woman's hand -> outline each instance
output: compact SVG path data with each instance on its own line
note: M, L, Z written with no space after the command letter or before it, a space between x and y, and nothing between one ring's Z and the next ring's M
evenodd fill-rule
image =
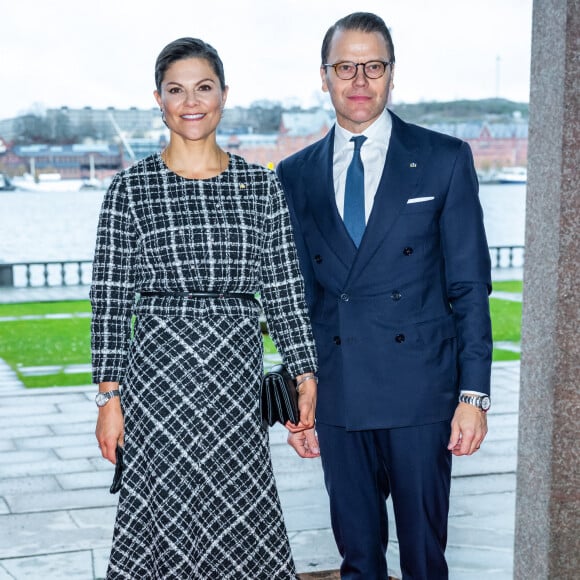
M318 439L314 429L309 429L296 433L289 433L287 441L290 446L293 447L296 452L300 457L307 458L315 458L320 456L320 453Z
M99 408L96 428L95 433L103 458L107 459L115 465L116 459L115 453L117 444L123 446L124 442L124 420L119 397L113 397L104 406ZM105 391L117 389L119 385L112 387L100 387L100 391Z
M288 421L285 425L290 432L295 433L313 428L315 423L315 415L317 395L317 382L315 376L311 372L297 377L298 391L298 404L300 420L297 426Z

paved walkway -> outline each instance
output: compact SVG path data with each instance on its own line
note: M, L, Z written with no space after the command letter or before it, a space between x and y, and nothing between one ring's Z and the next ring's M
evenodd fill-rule
M100 457L94 436L94 426L97 412L93 401L95 386L85 386L26 390L8 366L0 364L0 580L92 580L104 578L117 498L108 492L114 468ZM519 376L519 361L493 364L492 379L493 406L488 416L489 435L477 456L454 459L447 555L451 580L512 580ZM337 570L339 559L331 533L327 499L319 460L302 460L285 444L285 430L279 426L271 429L272 459L295 560L300 573ZM0 302L55 299L51 291L33 290L0 291ZM392 525L392 507L388 505L391 516L391 540L388 553L391 574L400 578L395 530ZM85 287L68 294L61 299L87 298ZM20 295L10 300L9 292Z
M9 369L0 367L0 580L90 580L104 577L117 497L108 493L113 467L100 458L93 433L96 414L93 398L95 388L91 386L27 390L20 386ZM512 579L519 363L496 363L493 368L494 407L489 414L490 433L478 456L454 459L448 551L452 580ZM287 445L282 427L271 429L272 457L292 547L299 573L337 569L339 560L331 534L327 502L319 460L301 461ZM388 555L393 575L399 574L394 529Z

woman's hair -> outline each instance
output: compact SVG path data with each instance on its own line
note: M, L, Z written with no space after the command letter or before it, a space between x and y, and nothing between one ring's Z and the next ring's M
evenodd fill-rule
M197 38L185 37L173 41L163 48L157 58L155 66L155 83L158 92L161 92L161 85L167 69L176 61L189 58L198 58L206 60L212 68L219 80L222 90L226 87L223 64L216 50L209 44Z
M390 53L390 59L394 64L395 60L394 47L391 35L383 19L375 14L366 12L355 12L340 19L333 25L329 28L323 40L321 51L321 65L326 64L332 40L334 35L337 30L358 30L368 33L377 32L381 34L385 40L388 49Z

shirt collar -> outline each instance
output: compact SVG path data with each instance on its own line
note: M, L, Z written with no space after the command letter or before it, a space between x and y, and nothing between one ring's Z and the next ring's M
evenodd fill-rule
M392 128L392 119L386 108L382 113L362 134L366 136L369 143L377 144L382 143L385 149L387 148ZM334 151L335 153L353 145L350 144L350 138L357 135L346 130L337 123L335 123L335 128Z

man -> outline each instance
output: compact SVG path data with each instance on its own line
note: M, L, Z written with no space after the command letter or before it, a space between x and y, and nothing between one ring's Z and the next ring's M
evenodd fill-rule
M469 146L460 140L405 123L385 108L393 85L395 55L391 35L382 19L371 13L354 13L339 20L327 33L322 45L321 86L329 94L336 112L336 124L326 137L280 163L277 171L288 197L319 356L319 382L316 430L289 435L289 442L302 457L316 457L320 452L330 503L333 531L342 559L342 579L384 580L388 576L386 558L388 532L385 498L392 495L403 579L440 579L449 577L445 556L452 455L470 455L478 449L487 432L485 412L488 408L492 344L488 300L491 289L489 254L478 196L478 185Z

